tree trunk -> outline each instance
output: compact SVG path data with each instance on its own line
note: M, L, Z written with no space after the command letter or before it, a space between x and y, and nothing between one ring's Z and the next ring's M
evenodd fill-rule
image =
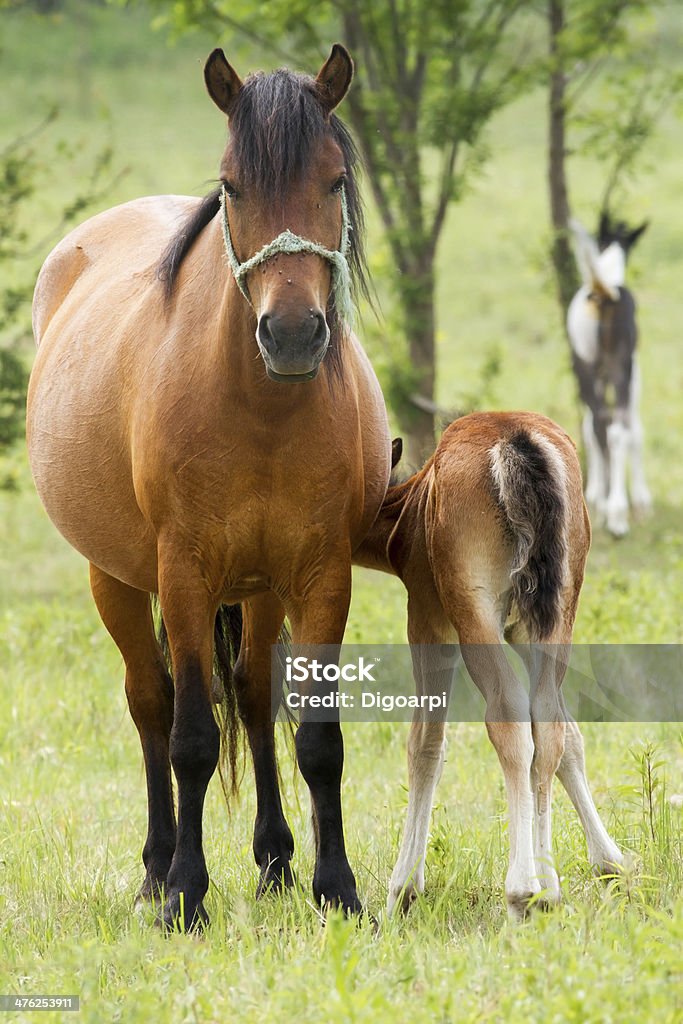
M435 283L432 257L426 254L400 279L400 296L405 334L407 339L411 373L411 391L395 411L404 437L405 463L413 468L420 467L434 450L435 442L434 409L436 368L435 363Z
M566 111L565 106L566 76L560 52L559 42L565 21L564 0L549 0L548 15L551 59L552 63L550 80L548 173L551 217L554 234L551 253L556 278L558 299L564 324L568 306L579 285L579 279L569 237L569 223L570 211L566 175Z

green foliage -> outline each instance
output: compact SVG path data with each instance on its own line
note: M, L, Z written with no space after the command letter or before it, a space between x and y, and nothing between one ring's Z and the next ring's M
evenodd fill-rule
M257 2L219 0L207 6L191 0L153 0L178 33L197 25L231 30L277 54L295 54L295 65L303 64L309 72L318 65L332 38L342 38L356 60L356 76L345 109L365 158L369 183L381 218L392 258L390 281L400 314L395 319L395 342L403 351L389 375L387 396L409 435L422 423L418 449L430 450L434 425L428 409L433 402L435 320L434 315L434 259L450 203L461 198L471 178L479 172L486 151L484 131L492 116L512 99L529 81L515 38L507 30L524 6L523 0L415 0L406 4L385 0L339 4L327 1L315 5L269 0L266 19L259 18L261 7Z
M629 188L648 156L648 148L664 114L683 95L683 72L669 66L662 58L667 45L669 14L664 0L578 0L566 5L567 21L558 41L557 63L564 71L567 81L566 114L572 140L569 150L579 153L589 153L604 163L605 179L601 194L595 198L595 211L624 204Z
M27 376L24 364L14 351L7 349L0 349L0 451L10 446L20 435L23 430L23 417L25 410L25 401Z
M105 145L95 155L77 193L62 205L56 222L37 241L30 235L28 209L47 175L48 164L52 174L65 173L68 164L80 159L79 147L61 140L51 150L45 151L44 134L57 118L57 107L52 107L43 120L34 128L10 141L0 153L0 267L12 266L12 280L0 286L0 339L4 339L0 352L0 456L23 434L28 374L18 349L30 330L30 307L40 255L49 241L54 240L103 197L112 182L102 183L111 169L113 153L110 145ZM16 481L13 473L0 473L0 488L14 488Z
M335 920L323 927L311 901L312 846L308 796L282 743L286 812L295 833L298 889L282 898L253 901L257 877L251 847L254 807L253 777L247 772L241 802L227 820L218 779L210 787L204 821L213 926L203 942L175 935L168 941L131 907L142 876L141 851L146 826L145 783L138 738L125 704L122 661L98 618L88 591L86 563L56 534L32 489L22 453L15 452L19 493L0 495L0 966L0 991L79 992L82 1024L251 1021L462 1022L466 1024L638 1021L678 1024L682 1017L683 863L681 809L670 799L683 793L683 749L677 724L591 725L584 728L589 776L605 823L633 859L624 885L607 885L593 877L579 824L559 786L554 788L554 845L563 881L564 907L515 930L506 924L502 897L508 843L504 789L499 765L481 724L453 724L431 832L426 892L405 920L386 921L382 909L406 807L405 726L388 723L346 727L344 802L347 843L363 895L381 927ZM545 220L544 97L537 93L498 113L490 165L445 225L437 260L439 405L455 406L487 380L483 401L495 408L530 408L553 416L577 439L580 435L562 340L532 257ZM629 269L643 276L639 289L647 469L656 504L654 517L617 544L596 529L580 605L576 638L584 642L683 642L683 489L679 447L683 421L678 324L683 254L679 227L681 136L670 112L653 146L656 173L643 174L641 202L654 221ZM91 42L93 93L110 97L117 150L130 154L131 175L104 205L143 194L202 191L223 142L222 125L202 93L200 61L216 40L195 36L170 50L148 32L140 13L98 8ZM83 135L78 90L64 68L72 59L80 25L66 22L16 25L8 67L26 67L9 112L11 136L31 121L36 93L55 97L73 138ZM397 580L358 570L347 636L352 642L405 640L405 596ZM31 246L57 220L67 177L77 190L100 145L90 122L80 162L67 172L57 167L28 203ZM391 369L396 328L381 259L389 260L380 227L371 214L370 251L386 304L387 326L371 342ZM588 154L577 158L576 203L589 207L604 184L604 168ZM657 744L649 783L635 759L650 744ZM500 351L500 375L483 373ZM426 177L436 178L425 154Z

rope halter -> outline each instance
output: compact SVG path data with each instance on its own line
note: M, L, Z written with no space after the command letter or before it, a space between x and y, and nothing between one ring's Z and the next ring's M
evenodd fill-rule
M224 241L227 258L236 282L244 297L251 303L246 278L251 271L274 256L282 254L310 253L321 257L331 265L332 287L336 311L342 320L350 322L353 316L353 306L351 298L351 277L348 259L349 240L351 231L345 189L341 190L342 225L340 246L338 250L331 250L317 243L295 234L288 228L242 264L237 257L232 240L227 210L227 197L225 188L222 188L220 200Z

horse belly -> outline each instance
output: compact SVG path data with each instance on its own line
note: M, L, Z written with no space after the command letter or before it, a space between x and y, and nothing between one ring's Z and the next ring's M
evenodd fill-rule
M92 348L77 333L52 337L49 329L41 344L31 377L28 400L27 431L29 459L36 487L47 514L68 542L90 561L117 578L142 590L156 590L157 569L155 536L140 511L133 486L129 447L121 420L125 397L111 384L112 378L94 357Z

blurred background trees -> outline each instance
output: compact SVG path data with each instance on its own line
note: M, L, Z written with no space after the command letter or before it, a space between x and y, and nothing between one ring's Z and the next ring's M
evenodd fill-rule
M139 67L141 85L156 76L157 107L152 111L143 93L119 97L116 74L139 59L134 26L127 40L124 27L135 15L187 41L202 30L204 39L223 44L235 63L266 67L282 63L311 72L320 65L334 39L345 41L356 62L356 79L341 113L354 130L367 166L366 192L374 201L373 222L381 227L383 246L375 246L373 269L383 307L382 327L366 324L366 334L382 341L373 352L387 399L405 439L409 460L417 463L433 445L435 422L470 407L490 403L501 368L502 337L487 343L465 388L445 401L439 394L440 334L467 349L467 324L443 323L439 309L440 246L451 207L478 189L499 146L500 111L527 96L545 93L546 137L534 159L545 162L551 226L539 263L552 270L561 316L578 281L567 228L577 164L584 157L601 162L601 180L591 202L593 220L604 203L623 204L663 113L681 91L681 75L668 53L660 60L667 41L656 27L657 13L671 8L658 0L380 0L368 4L355 0L269 0L267 6L255 0L159 0L116 9L84 0L0 0L0 18L27 16L62 33L70 26L70 50L62 72L71 90L72 116L89 127L111 103L127 105L139 133L158 131L160 144L169 137L182 95L167 72L163 38ZM16 353L28 331L28 302L37 268L53 241L90 210L109 204L104 182L114 174L122 159L112 157L111 145L83 146L55 138L49 115L37 135L20 122L0 150L0 267L7 269L0 291L0 392L7 417L20 431L22 413L17 384L23 361ZM26 223L44 185L59 196L66 178L76 189L60 209L53 203L43 228ZM448 288L462 288L471 238L463 238ZM141 165L129 193L164 190ZM103 67L111 68L111 94L99 95L91 79ZM480 230L489 233L501 230L493 214ZM192 81L199 104L202 90L199 67ZM543 238L543 224L527 224L527 233ZM101 29L107 19L116 29L106 38ZM52 131L51 152L46 156L44 138ZM518 239L520 252L530 244L527 237ZM209 43L197 45L203 57Z
M436 253L450 203L462 199L471 180L476 178L495 139L486 133L493 115L524 91L541 85L548 97L547 172L551 234L550 251L562 321L579 281L568 230L570 203L567 163L570 144L590 148L604 160L607 180L595 206L608 205L633 171L666 106L680 93L682 76L658 69L653 44L643 45L642 20L663 5L657 0L463 0L328 0L312 4L306 0L270 0L266 8L256 0L153 0L176 32L183 33L201 26L217 34L236 33L293 66L311 71L324 57L331 41L341 39L355 57L356 76L342 115L351 123L365 159L369 185L383 226L392 261L390 283L395 304L388 325L393 342L382 382L404 436L408 463L419 464L433 448L436 412Z

